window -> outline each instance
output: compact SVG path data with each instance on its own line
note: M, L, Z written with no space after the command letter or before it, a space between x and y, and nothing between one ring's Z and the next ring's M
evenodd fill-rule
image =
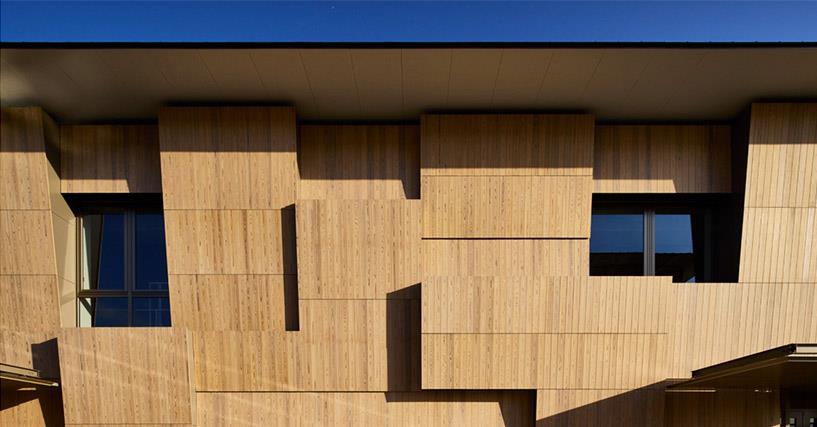
M163 216L160 209L107 208L103 209L84 208L78 216L79 245L78 316L78 326L108 327L125 326L170 326L170 320Z
M672 276L674 282L734 281L731 272L737 269L729 265L738 258L734 255L740 244L730 241L741 238L732 234L733 226L724 225L731 218L723 212L718 197L697 199L664 197L633 196L625 200L594 196L590 243L590 274L594 276ZM716 256L722 265L718 266L713 262Z

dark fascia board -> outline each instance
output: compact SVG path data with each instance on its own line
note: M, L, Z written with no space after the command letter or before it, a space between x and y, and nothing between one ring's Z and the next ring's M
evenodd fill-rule
M801 42L0 42L0 48L9 49L209 49L258 49L262 48L277 49L324 49L328 48L347 49L414 49L443 48L470 49L503 48L530 49L592 49L607 48L630 49L660 48L673 49L721 49L744 48L794 48L817 47L817 41L805 41Z
M791 356L812 357L817 359L817 353L807 352L802 354L798 353L798 349L812 349L817 347L817 344L789 344L763 351L693 371L692 372L692 379L694 380L711 375L716 375L730 371L734 369L742 369L753 364L759 364L775 362L784 362Z

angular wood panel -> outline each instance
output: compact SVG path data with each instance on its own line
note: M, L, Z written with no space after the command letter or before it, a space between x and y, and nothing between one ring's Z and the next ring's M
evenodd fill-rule
M300 125L299 130L299 170L300 174L298 199L416 199L420 197L419 167L420 145L418 126L409 125Z
M61 126L60 131L60 144L61 188L63 193L158 193L162 192L161 183L158 130L155 125L82 125L80 126Z
M43 110L36 107L27 108L2 108L0 122L0 209L50 209L44 135Z
M441 177L436 176L422 178L423 222L423 238L589 238L592 190L592 181L590 177L517 176Z
M173 328L138 328L132 329L110 328L95 328L91 329L63 329L58 338L62 393L66 424L134 424L191 423L191 390L188 378L188 349L185 331Z
M667 334L422 334L422 389L623 389L643 387L666 379L666 354Z
M165 209L281 209L294 203L296 196L297 178L295 111L287 107L168 107L161 110L159 116L159 132L161 156L162 182Z
M469 425L519 427L532 425L532 403L525 392L509 392L426 391L410 393L393 392L384 393L199 393L197 397L198 426L240 425L245 426L260 426L279 425L298 426L339 425L352 426L464 426Z
M60 324L57 290L56 275L0 275L0 330L19 331L46 331L59 329ZM3 360L1 363L10 363Z
M164 214L167 244L168 274L294 274L296 266L294 258L294 212L290 209L277 210L166 210Z
M477 114L453 115L424 115L421 119L422 157L421 172L422 176L437 175L491 175L498 176L521 175L592 175L594 118L589 115L553 115L511 114L481 115Z
M744 214L740 266L740 282L784 282L817 283L817 208L746 208Z
M423 277L444 276L585 276L589 274L589 244L587 239L498 239L459 240L447 239L423 239Z
M420 283L422 276L421 254L422 250L420 201L341 201L337 200L309 201L301 200L296 205L299 295L302 299L325 298L366 298L385 299L389 293Z
M285 281L296 281L295 275L170 275L169 281L170 302L173 326L198 331L227 330L285 330Z
M626 425L640 425L663 426L665 401L667 394L662 386L649 386L636 389L552 389L536 391L536 427L578 426L597 427L616 427Z
M196 391L366 391L419 390L419 354L414 353L419 347L419 300L307 300L300 302L300 332L254 331L214 331L194 332L195 376Z
M664 277L487 277L425 277L422 287L422 333L583 333L667 333L669 328L666 317L667 306L670 302L670 277Z
M47 210L0 210L0 247L4 248L0 252L0 274L49 275L57 275L56 266L51 213Z
M596 127L593 173L595 192L600 193L725 193L731 191L731 143L729 126L679 125L604 125Z

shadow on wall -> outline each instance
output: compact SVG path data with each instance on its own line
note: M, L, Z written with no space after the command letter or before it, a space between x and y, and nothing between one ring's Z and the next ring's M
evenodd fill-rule
M618 394L610 395L619 392L614 390L543 390L538 392L544 395L539 398L537 403L545 407L552 406L571 406L580 402L592 401L591 402L536 420L536 427L555 427L559 426L586 427L597 427L604 426L615 427L627 425L652 426L664 426L665 387L664 383L657 383L637 389L626 391L622 391Z
M299 301L297 271L297 245L295 215L295 205L291 204L282 209L281 233L282 239L282 253L284 269L285 273L284 278L284 295L285 331L300 331L299 316Z
M389 391L419 391L421 387L421 314L420 297L421 288L420 284L416 284L387 294L386 317L387 374Z
M419 392L385 392L386 401L390 403L405 402L439 402L468 405L470 403L496 403L499 407L503 421L504 427L526 427L532 425L535 412L535 391L529 390L426 390ZM467 412L464 408L458 410Z
M65 425L64 419L61 390L57 388L19 384L3 381L0 392L0 410L3 414L0 418L0 424L9 425L23 425L42 424L48 427ZM59 360L57 345L57 339L55 338L39 343L32 343L31 347L32 359L32 367L40 372L42 377L52 379L60 379ZM38 401L38 407L24 404L34 401Z

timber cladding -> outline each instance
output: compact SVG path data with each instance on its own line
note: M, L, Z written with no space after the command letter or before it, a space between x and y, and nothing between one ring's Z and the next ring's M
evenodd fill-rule
M0 425L47 424L37 402L68 425L505 425L512 426L765 424L780 417L780 394L735 390L704 394L666 393L667 380L688 378L691 371L789 343L817 341L817 259L817 105L752 104L746 141L737 141L731 125L600 124L589 114L425 114L414 124L298 124L294 107L163 107L155 125L56 125L41 109L3 109L0 190L0 362L39 368L62 383L61 391L10 407L4 399ZM162 193L172 328L82 329L66 325L60 311L74 302L75 260L66 248L76 246L73 219L61 193ZM696 194L743 195L739 283L672 283L670 277L590 277L589 260L593 195L601 193L683 195ZM745 188L733 187L734 148L742 143L747 153Z

